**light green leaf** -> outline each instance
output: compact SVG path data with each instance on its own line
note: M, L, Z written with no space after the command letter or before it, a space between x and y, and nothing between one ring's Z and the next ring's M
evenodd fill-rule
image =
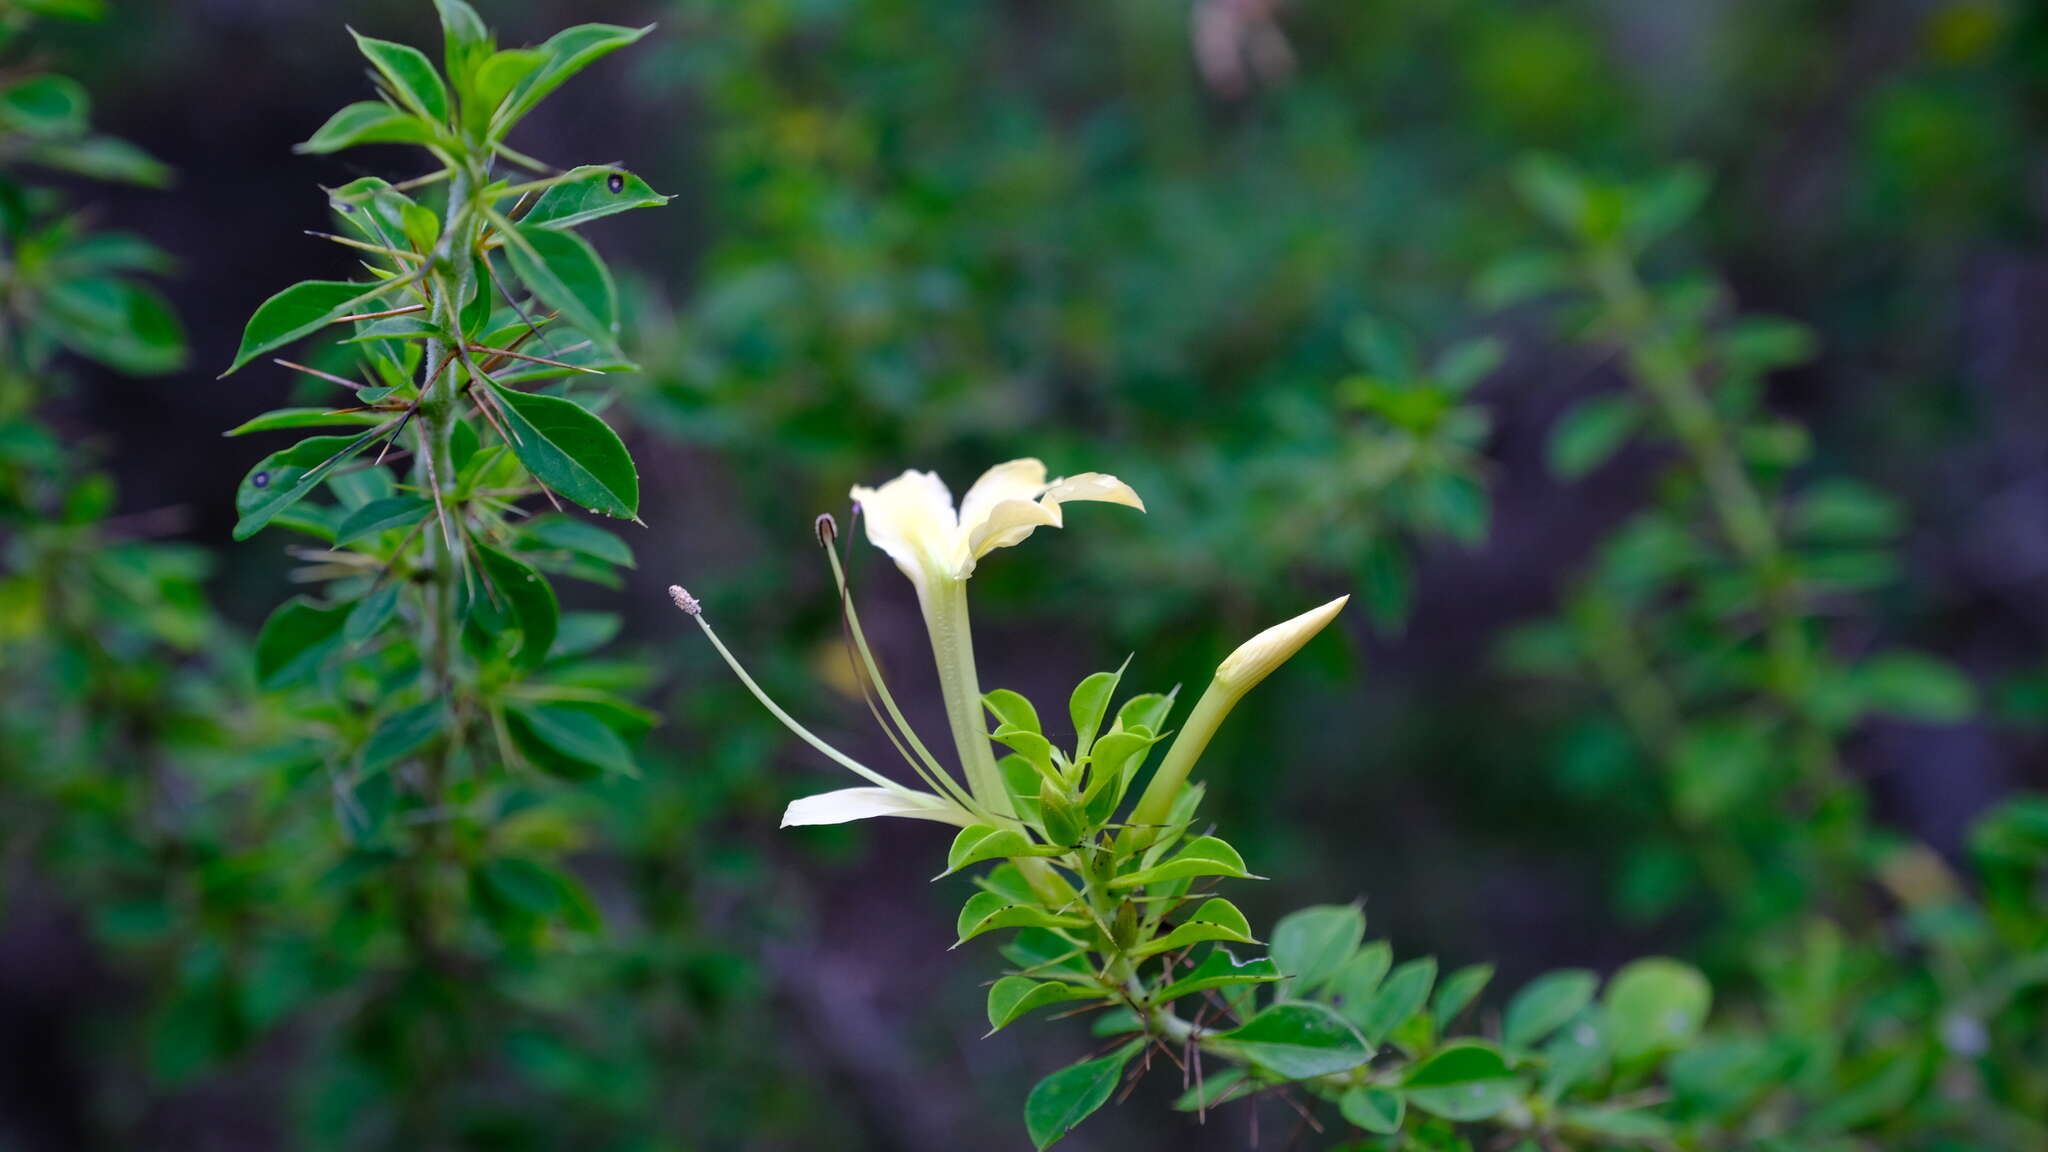
M1229 901L1219 898L1210 898L1203 903L1180 924L1163 935L1131 950L1131 956L1138 958L1174 951L1205 941L1224 941L1246 944L1257 943L1242 912Z
M947 870L940 876L948 875L986 860L1059 855L1061 848L1034 843L1024 832L1013 828L998 829L987 825L976 825L963 829L958 833L949 853Z
M1132 1042L1104 1057L1075 1064L1047 1076L1031 1089L1025 1105L1026 1129L1039 1152L1051 1146L1103 1105L1112 1094L1127 1063L1143 1046L1143 1040Z
M603 421L573 401L550 396L521 393L493 386L505 410L506 422L513 436L512 450L533 476L562 497L592 511L627 518L636 518L639 491L637 471L621 440Z
M1247 984L1272 982L1280 979L1280 974L1270 959L1262 956L1240 961L1225 948L1219 947L1208 952L1194 968L1156 993L1155 1000L1162 1003L1203 990Z
M958 919L958 937L955 947L987 932L1003 928L1042 928L1071 930L1087 927L1089 922L1083 917L1054 914L1029 904L1013 904L1005 897L989 890L976 893L967 900Z
M1691 966L1666 958L1648 958L1631 963L1616 974L1607 987L1604 999L1606 1035L1617 1058L1628 1060L1682 1048L1696 1039L1711 1004L1711 990L1705 978Z
M1896 650L1874 656L1857 665L1850 674L1864 708L1870 712L1935 724L1953 724L1968 719L1976 705L1976 693L1970 681L1948 663L1922 653Z
M1112 888L1128 888L1152 883L1215 875L1241 879L1258 879L1246 870L1242 857L1227 843L1215 837L1203 836L1191 840L1167 860L1153 867L1139 870L1116 877L1111 882Z
M1492 964L1475 964L1457 970L1449 974L1439 986L1433 1006L1433 1012L1439 1025L1447 1026L1466 1009L1495 974Z
M1425 1005L1435 980L1437 965L1433 958L1426 957L1406 962L1395 968L1380 985L1371 1003L1352 1016L1366 1037L1376 1043L1384 1039Z
M1420 1109L1456 1122L1473 1122L1490 1118L1511 1105L1524 1086L1513 1077L1501 1053L1488 1043L1467 1041L1448 1045L1409 1071L1402 1084L1405 1097Z
M1083 679L1070 694L1069 713L1076 735L1074 754L1077 759L1088 755L1107 712L1108 705L1121 678L1122 670L1114 672L1097 672Z
M1321 990L1359 947L1365 931L1365 918L1361 908L1355 905L1319 905L1295 911L1282 918L1273 930L1271 954L1276 967L1288 978L1279 991L1281 997L1311 995Z
M1597 977L1587 970L1567 969L1547 973L1530 982L1510 1002L1503 1017L1502 1038L1511 1048L1527 1048L1539 1043L1575 1016L1591 1002L1597 986Z
M1643 410L1639 402L1629 395L1594 396L1576 403L1552 428L1548 443L1548 462L1552 472L1565 479L1577 479L1600 467L1620 449L1642 424Z
M988 993L987 1012L992 1034L1037 1008L1057 1003L1104 998L1102 991L1058 981L1038 982L1022 976L1007 976L995 982Z
M1244 1058L1289 1079L1305 1079L1347 1071L1367 1063L1374 1050L1345 1019L1323 1005L1304 1002L1283 1002L1269 1007L1235 1030L1213 1035L1212 1040L1241 1054Z
M985 694L983 698L984 705L999 724L1043 736L1043 730L1034 707L1029 700L1020 694L1008 689L997 689Z
M1340 1111L1346 1121L1359 1128L1375 1134L1388 1135L1398 1132L1405 1115L1406 1101L1399 1093L1385 1088L1359 1086L1349 1089L1339 1099Z

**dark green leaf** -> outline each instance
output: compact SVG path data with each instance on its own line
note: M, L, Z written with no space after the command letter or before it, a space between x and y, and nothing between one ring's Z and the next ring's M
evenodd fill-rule
M53 74L32 75L0 88L0 126L31 136L46 137L63 137L83 134L87 128L88 98L82 86L67 77Z
M629 518L636 517L639 491L637 472L621 440L604 422L571 400L494 388L506 411L506 423L515 438L511 448L536 479L566 499L595 512Z
M586 779L605 772L627 776L638 775L629 750L616 732L588 712L560 705L517 704L506 709L507 724L518 747L543 770L573 779Z
M386 286L332 281L304 281L281 291L261 304L248 323L235 358L223 376L234 372L256 357L300 338L347 314L357 305L386 290Z
M379 101L366 101L348 105L340 109L307 140L294 146L294 151L303 154L328 154L365 144L392 143L431 144L437 139L436 127L414 114Z
M431 512L432 503L415 496L395 496L373 500L352 511L338 526L334 543L337 548L347 546L359 540L391 529L412 526Z
M447 714L439 702L430 702L393 712L383 717L361 750L360 763L363 772L375 772L385 769L416 752L443 731Z
M558 599L545 577L523 561L481 543L476 547L482 574L489 584L478 596L473 612L483 608L489 623L518 628L523 640L514 652L516 663L531 669L546 660L555 638L559 617Z
M175 370L185 362L185 344L182 330L169 305L155 292L141 284L105 277L68 279L51 290L44 299L45 309L39 318L44 330L72 351L120 371L137 375L154 375Z
M246 539L307 494L336 467L367 447L379 435L376 429L356 437L332 436L311 438L264 458L248 473L237 491L236 504L240 517L233 532L234 540Z
M363 36L349 29L359 48L388 83L392 92L406 107L436 124L445 124L449 117L448 93L441 77L425 54L410 46Z
M492 136L500 139L543 99L568 79L604 55L635 42L651 30L651 26L637 29L598 24L586 24L566 29L552 37L538 49L547 56L547 62L530 74L516 87L492 121Z
M366 426L381 423L391 418L390 414L377 412L340 412L323 408L286 408L271 411L253 418L223 433L230 437L260 432L311 427L338 426Z
M1047 1076L1031 1090L1025 1105L1025 1117L1027 1130L1037 1149L1043 1152L1106 1103L1120 1080L1125 1065L1143 1046L1143 1041L1133 1041L1107 1056L1075 1064Z
M666 204L670 198L655 192L639 177L617 168L605 166L581 166L569 172L570 179L547 189L520 219L522 225L555 229L572 228L588 221L631 209Z
M518 277L542 301L590 338L598 348L616 354L618 323L617 293L611 274L593 248L576 234L538 226L514 224L506 235L505 253Z
M318 605L303 597L294 597L273 611L258 635L254 649L255 671L259 685L266 689L277 689L309 679L324 660L338 648L349 605Z
M1283 1002L1269 1007L1235 1030L1213 1035L1213 1042L1229 1046L1248 1060L1289 1079L1305 1079L1348 1071L1369 1061L1374 1050L1345 1019L1323 1005L1303 1002Z

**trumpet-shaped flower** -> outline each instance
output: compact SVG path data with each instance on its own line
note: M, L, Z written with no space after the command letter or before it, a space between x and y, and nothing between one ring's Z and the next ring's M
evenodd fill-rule
M937 582L966 580L974 572L977 562L991 551L1020 543L1040 527L1063 527L1062 504L1077 501L1102 501L1144 510L1143 502L1129 486L1111 475L1090 472L1048 482L1045 464L1034 458L1022 458L991 467L970 488L956 510L949 489L935 473L910 470L877 488L857 486L850 492L865 516L869 540L890 556L918 590L921 599L930 597Z

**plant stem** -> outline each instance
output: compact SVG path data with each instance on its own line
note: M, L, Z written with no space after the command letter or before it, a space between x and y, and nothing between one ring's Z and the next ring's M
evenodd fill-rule
M1015 816L990 743L975 662L964 580L934 580L923 605L949 722L955 745L972 796L983 808L1002 818Z

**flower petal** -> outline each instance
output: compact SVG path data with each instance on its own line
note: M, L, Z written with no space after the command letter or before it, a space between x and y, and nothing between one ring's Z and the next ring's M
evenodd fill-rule
M861 507L869 541L889 555L899 567L919 588L926 573L954 573L967 561L949 491L936 473L908 470L877 489L855 486L850 495Z
M1037 458L1022 458L999 464L987 470L970 488L961 502L959 520L961 530L970 536L1002 504L1009 501L1033 501L1047 488L1047 475L1045 465Z
M970 561L978 560L992 550L1015 545L1026 538L1039 526L1059 526L1060 518L1056 509L1028 499L1010 499L997 504L983 521L971 529L968 541Z
M1134 508L1142 512L1146 511L1143 501L1131 487L1112 475L1094 472L1086 472L1057 481L1046 490L1041 498L1041 503L1055 508L1065 501L1102 501Z
M881 816L897 816L937 821L968 827L977 821L958 806L929 793L873 787L855 787L805 797L789 803L782 820L781 827L835 824Z

